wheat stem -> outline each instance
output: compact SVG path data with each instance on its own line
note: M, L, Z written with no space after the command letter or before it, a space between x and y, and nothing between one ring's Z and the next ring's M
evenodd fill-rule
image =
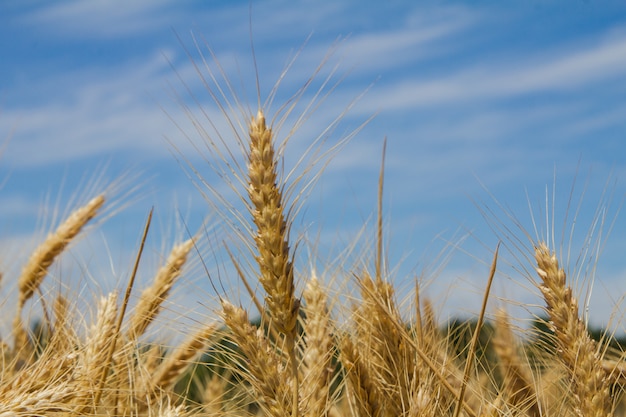
M495 251L493 260L491 265L487 284L484 295L481 309L473 336L471 342L465 365L463 376L463 382L459 393L459 397L454 414L455 417L459 417L461 410L462 404L469 378L477 346L478 339L482 327L490 292L491 287L496 270L499 248L500 244L498 244Z
M106 359L105 364L102 368L102 372L100 376L95 398L94 403L95 407L98 406L108 374L109 366L114 355L120 331L132 289L133 288L137 272L145 244L148 232L150 228L153 212L153 208L151 208L146 221L139 248L135 261L132 272L129 279L122 304L120 313L116 323L114 335Z

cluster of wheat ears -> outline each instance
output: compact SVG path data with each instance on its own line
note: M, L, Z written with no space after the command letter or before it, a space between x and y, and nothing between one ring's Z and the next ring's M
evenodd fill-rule
M19 294L11 337L3 341L0 381L0 416L183 416L262 415L282 417L358 416L362 417L433 416L606 416L620 414L619 401L624 369L618 355L609 360L607 343L594 341L588 334L576 297L553 248L540 241L530 243L534 256L535 283L543 296L548 322L543 349L533 349L518 335L504 309L495 314L492 367L483 365L477 349L489 292L487 288L471 341L458 352L440 327L433 306L416 285L412 318L401 312L395 292L383 265L382 168L378 187L379 203L372 269L360 266L349 273L359 293L345 318L334 317L332 304L341 297L313 271L295 273L295 243L290 236L296 203L289 197L298 181L281 172L284 142L279 142L261 107L256 114L248 115L243 152L246 163L230 171L244 188L239 195L246 203L247 213L229 213L250 223L239 232L253 255L253 268L244 268L230 251L235 272L249 290L255 312L219 293L220 310L174 349L142 337L154 321L198 243L197 235L174 247L149 287L144 289L127 312L141 251L126 289L100 296L93 324L79 326L69 306L71 302L59 294L47 304L39 288L56 259L106 203L103 193L76 210L32 253L17 282ZM43 308L47 337L37 337L22 318L25 305L35 297ZM232 155L219 142L212 147L223 161ZM497 272L498 252L496 248L491 265L489 283Z

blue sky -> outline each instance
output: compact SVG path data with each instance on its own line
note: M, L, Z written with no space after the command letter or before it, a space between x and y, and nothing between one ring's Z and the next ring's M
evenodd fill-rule
M270 120L310 76L324 57L330 57L292 113L298 117L326 79L339 83L309 116L288 143L285 163L288 168L316 137L324 135L326 150L369 120L329 163L301 210L292 233L302 238L300 268L304 273L310 266L309 253L331 261L345 248L357 245L351 260L358 271L372 246L382 139L387 138L385 213L388 268L401 296L409 293L417 275L443 315L477 312L493 249L503 239L502 272L495 280L492 308L503 298L533 304L542 303L525 274L533 275L527 249L515 250L514 240L525 236L499 207L506 207L533 236L532 210L539 229L544 230L546 194L554 207L556 243L572 241L568 270L582 294L595 275L589 306L593 323L607 323L613 312L624 323L621 295L626 293L626 220L618 212L626 191L626 7L620 2L573 1L479 2L447 1L402 2L324 1L183 2L146 0L132 2L110 1L4 2L0 8L0 133L4 146L0 167L3 264L3 293L10 294L11 279L39 237L54 225L54 208L64 214L95 191L94 181L105 185L124 174L130 179L117 189L124 210L109 209L111 215L56 271L68 282L110 288L124 284L147 211L154 205L156 218L142 280L146 283L161 254L184 235L181 219L195 232L209 215L214 225L219 219L185 173L187 159L211 185L221 187L207 165L212 156L193 147L203 142L180 103L186 103L199 118L203 109L225 136L231 133L188 57L201 64L201 53L212 63L209 45L232 85L246 115L256 112L257 98L251 42L252 37L260 82L261 100L265 100L288 63L294 62L265 111ZM206 309L213 294L197 261L179 290L178 303ZM222 281L236 294L236 278L221 266ZM588 262L585 237L591 252L599 243L602 253L597 264ZM222 259L215 244L207 244L205 258ZM606 219L603 227L588 233L599 213ZM324 128L350 107L341 120L326 136ZM290 117L278 132L283 138L296 118ZM318 273L330 281L338 279L317 265ZM230 116L241 121L240 110ZM442 250L447 263L440 268Z

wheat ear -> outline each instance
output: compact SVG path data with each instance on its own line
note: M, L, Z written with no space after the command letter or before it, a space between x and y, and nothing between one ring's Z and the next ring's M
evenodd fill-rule
M57 384L52 386L48 386L36 391L11 393L10 397L4 397L0 409L0 417L33 416L64 415L76 415L72 407L68 405L75 394L75 388L69 384Z
M80 339L75 328L71 325L74 318L70 313L71 309L67 300L63 295L58 295L55 299L53 305L54 324L51 328L51 334L45 345L40 346L57 352L74 350L76 346L76 341Z
M606 373L602 367L601 359L596 342L591 339L583 322L579 317L578 303L570 287L566 285L566 275L564 270L560 267L556 257L543 242L535 248L535 256L537 263L537 272L542 281L539 286L546 302L552 326L558 341L558 351L561 359L569 369L574 390L577 414L582 417L600 416L604 417L610 415L611 408L609 387Z
M253 205L253 220L257 228L255 240L258 251L257 261L260 267L260 281L267 294L266 300L272 317L272 321L279 331L285 334L293 334L296 323L299 304L294 295L294 280L292 263L290 258L288 236L289 232L286 218L282 191L277 184L277 163L274 147L272 130L266 126L264 114L260 111L250 124L250 142L248 171L249 179L248 195Z
M54 320L55 333L61 329L65 330L68 326L68 322L70 318L69 315L70 308L68 299L62 295L60 293L55 299L53 306L53 309L55 321Z
M19 351L24 345L26 337L21 318L21 313L24 305L40 286L54 260L60 255L69 243L96 214L105 201L104 195L99 195L91 200L84 206L75 211L36 249L23 269L18 281L18 288L19 292L16 316L14 320L15 340L15 350Z
M356 329L356 344L358 349L367 359L365 363L379 393L379 397L386 416L399 415L407 409L411 395L411 387L415 369L414 354L409 348L400 329L405 327L394 298L393 286L380 278L372 279L367 273L358 279L361 287L362 303L355 315Z
M253 207L252 216L257 229L255 241L258 252L256 259L260 269L260 281L267 295L265 299L270 312L273 326L284 335L284 346L289 358L293 382L292 389L292 417L298 417L299 389L298 361L295 346L297 318L300 304L294 295L294 274L289 245L289 223L285 208L283 193L277 182L278 172L272 130L267 127L263 113L259 110L257 116L251 120L249 133L250 141L248 159L248 171L249 181L248 194Z
M168 295L176 280L181 275L181 270L187 259L188 255L194 244L194 240L190 239L173 248L165 264L157 272L152 285L143 291L131 317L129 327L127 334L131 339L141 336L160 311L161 305Z
M151 383L153 393L158 389L166 389L170 388L182 373L187 369L189 365L195 363L194 359L204 352L205 347L209 344L210 339L214 334L217 328L216 324L209 324L198 331L180 345L157 367L152 376Z
M224 415L224 405L225 401L224 397L225 393L225 382L222 378L219 373L215 372L206 382L202 391L202 411L209 415L219 416Z
M508 316L505 310L498 310L495 322L496 331L493 341L494 350L499 359L499 364L503 377L504 390L507 394L507 400L516 410L527 410L527 414L532 417L540 417L540 412L537 395L533 383L532 374L527 362L523 360L516 350L516 344L509 320Z
M340 358L345 374L347 381L346 388L346 393L353 415L362 416L381 417L385 415L382 401L380 397L379 382L372 376L367 365L367 358L363 358L363 355L352 340L351 336L346 335L341 339L340 348Z
M326 416L329 408L330 392L330 383L332 376L332 366L331 362L334 351L330 315L327 304L327 295L315 276L306 285L303 295L306 304L304 308L306 319L303 326L305 334L305 346L303 356L303 374L301 384L301 388L303 416L308 417L317 417Z
M112 292L106 297L100 299L96 322L91 327L83 350L79 359L81 363L78 378L81 384L87 387L86 393L94 393L98 382L98 377L103 373L103 367L108 367L108 351L116 336L116 325L118 309L117 302L117 292ZM89 398L85 398L78 396L77 400L81 401L80 406L85 407L80 411L83 413L87 412ZM95 411L95 404L93 404L93 411Z
M240 364L244 369L242 376L249 382L258 396L261 406L269 416L278 417L289 416L292 412L293 400L290 394L290 386L295 382L289 373L285 371L280 354L273 349L261 330L251 325L245 310L232 304L226 300L222 300L222 315L226 324L233 333L232 337L243 353L244 357L238 358L241 362Z

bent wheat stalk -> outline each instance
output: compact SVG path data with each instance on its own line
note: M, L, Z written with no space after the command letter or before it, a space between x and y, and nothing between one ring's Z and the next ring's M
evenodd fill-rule
M153 394L159 389L165 390L172 386L176 381L189 366L194 363L194 358L202 354L206 346L208 346L211 338L214 334L217 328L216 324L209 324L193 334L170 354L155 370L152 376L150 383L151 388L150 393Z
M25 304L40 286L54 260L60 255L70 242L96 214L105 201L104 195L99 195L91 200L84 206L75 211L34 251L22 272L18 281L18 291L19 289L17 312L14 320L15 342L14 350L18 352L22 349L26 341L26 337L21 318L21 313Z

